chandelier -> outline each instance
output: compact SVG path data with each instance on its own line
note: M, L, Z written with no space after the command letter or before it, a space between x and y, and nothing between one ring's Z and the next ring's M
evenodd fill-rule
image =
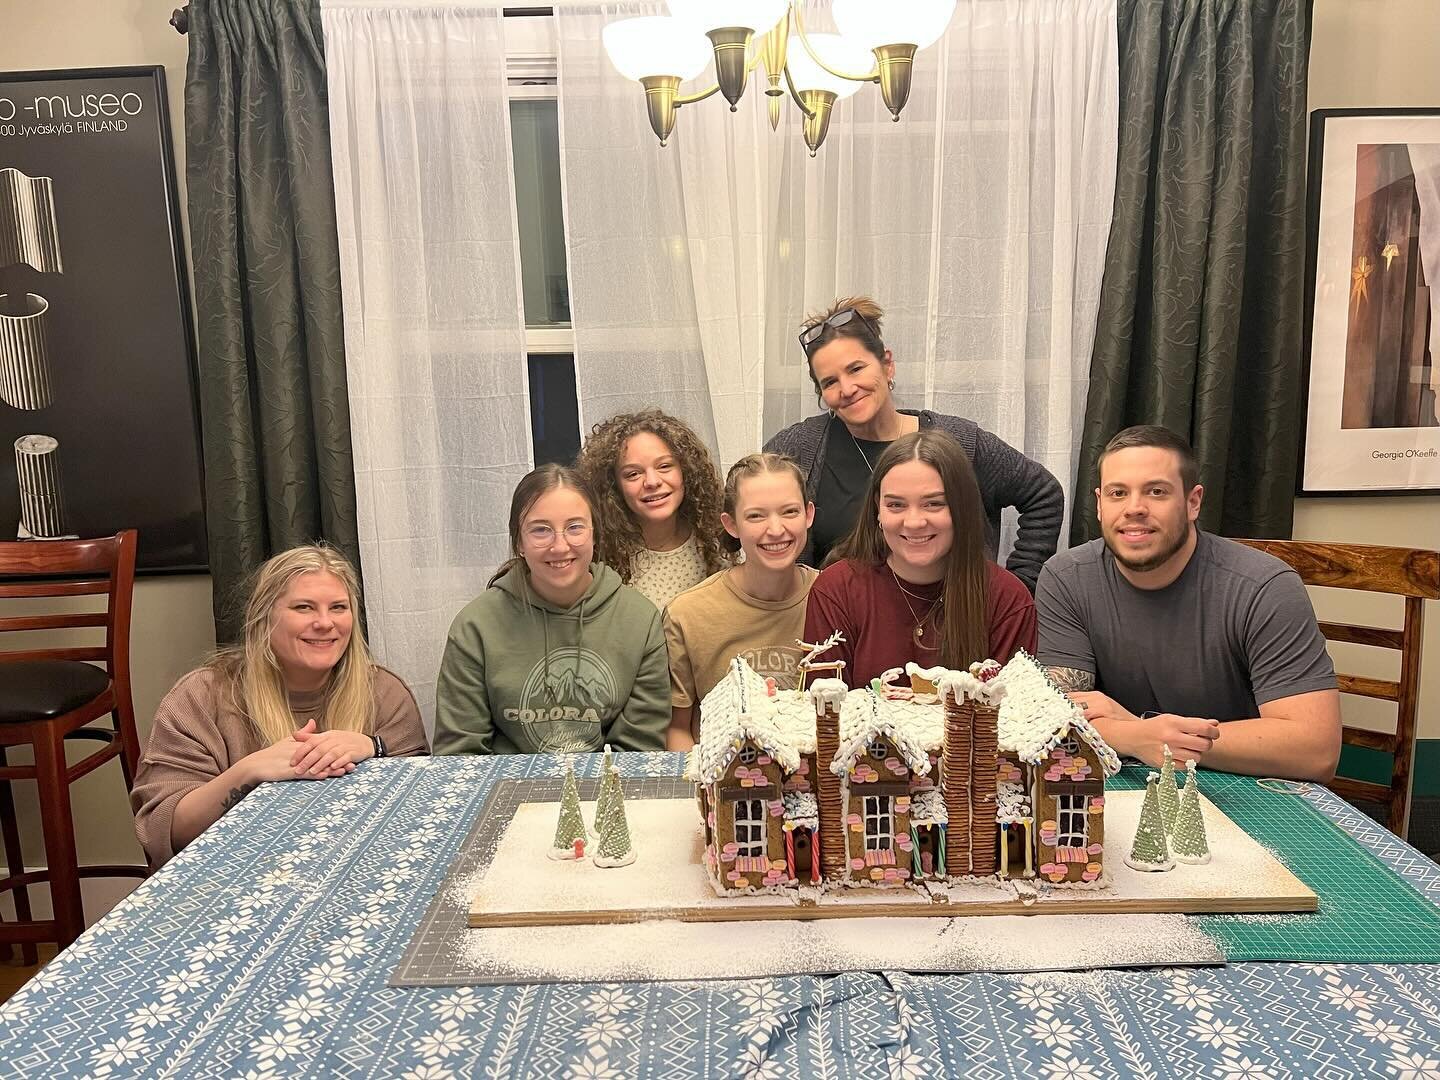
M857 92L865 82L878 82L883 101L896 122L909 96L914 55L944 34L957 0L833 0L832 15L839 32L806 34L801 9L806 0L668 0L670 15L628 18L605 25L601 38L612 63L624 77L639 82L644 89L650 124L663 147L674 128L677 110L720 92L734 113L751 71L763 66L770 127L777 129L786 93L803 115L803 135L812 157L825 139L834 103ZM698 93L681 95L680 84L699 75L713 57L716 83Z

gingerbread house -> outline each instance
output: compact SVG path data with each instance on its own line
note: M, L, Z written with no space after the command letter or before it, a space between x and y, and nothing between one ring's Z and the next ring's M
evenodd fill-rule
M1054 884L1097 885L1104 881L1104 780L1120 771L1119 758L1084 715L1031 656L1022 651L1003 670L1003 696L998 708L998 806L1000 873L1009 876L1039 876Z
M900 887L925 879L1038 875L1055 884L1103 883L1103 779L1119 769L1114 753L1031 657L1022 653L1003 668L991 660L966 672L909 667L854 691L838 678L818 678L808 690L780 691L737 657L727 675L701 702L701 739L688 758L686 776L695 782L705 829L704 861L713 885L723 894L784 890L798 885Z

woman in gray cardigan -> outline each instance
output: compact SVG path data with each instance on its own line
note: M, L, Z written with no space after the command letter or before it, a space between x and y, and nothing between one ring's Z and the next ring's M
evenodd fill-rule
M1063 513L1062 486L1047 469L968 419L928 411L899 410L893 399L895 362L880 337L881 308L868 296L837 299L829 309L806 318L800 337L816 392L829 412L808 418L777 433L763 448L795 459L807 477L806 497L816 504L815 523L801 561L818 566L853 524L875 463L890 441L921 428L939 427L957 439L973 463L985 508L987 549L992 560L997 556L1001 511L1011 505L1019 512L1018 535L1006 565L1033 593L1042 564L1056 551Z

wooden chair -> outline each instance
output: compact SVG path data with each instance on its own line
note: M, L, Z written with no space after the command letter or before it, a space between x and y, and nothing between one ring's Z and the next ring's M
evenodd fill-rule
M11 636L0 651L0 820L9 872L0 882L0 892L13 892L17 922L0 922L0 945L21 944L23 963L36 963L35 942L54 941L63 950L85 929L80 886L81 877L146 876L145 866L78 866L69 785L110 759L119 757L128 795L139 760L139 744L132 703L129 670L129 640L137 535L132 529L108 538L76 541L0 542L0 599L105 595L105 611L78 613L6 614L0 617L0 633L103 627L104 645L13 649ZM37 783L47 868L27 873L20 845L10 781L31 778ZM44 921L32 919L28 887L48 881L54 918ZM103 746L72 765L66 761L66 740L98 740ZM11 765L7 759L7 747L30 745L33 765ZM113 727L89 726L110 713ZM103 661L103 669L87 661Z
M1389 786L1337 777L1329 787L1344 798L1381 802L1387 806L1387 828L1404 838L1408 826L1421 656L1424 600L1440 599L1440 551L1355 544L1247 539L1239 541L1275 556L1294 568L1305 584L1403 596L1405 600L1403 628L1398 630L1320 621L1319 628L1327 640L1398 650L1401 655L1400 679L1393 681L1337 673L1340 692L1397 703L1397 723L1394 735L1347 726L1343 727L1344 743L1390 753L1393 761Z

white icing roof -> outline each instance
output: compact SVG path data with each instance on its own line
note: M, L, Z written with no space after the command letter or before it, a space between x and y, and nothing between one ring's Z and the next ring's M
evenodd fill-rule
M931 788L913 794L911 799L910 820L913 825L948 824L948 812L943 798L943 794L939 788Z
M785 820L801 826L815 829L819 824L818 801L812 792L796 792L790 791L782 794Z
M1040 762L1062 740L1073 731L1096 751L1106 776L1112 776L1120 770L1119 758L1084 716L1082 711L1049 677L1046 671L1025 650L1020 650L995 679L986 685L997 689L1002 695L999 708L999 749L1016 753L1023 760L1032 764Z
M711 784L724 775L735 755L748 739L774 758L786 773L797 770L801 754L813 752L815 745L815 712L808 694L796 691L777 691L773 697L767 692L767 683L743 658L734 659L727 674L701 701L700 740L687 757L685 778Z
M879 734L888 736L913 774L924 775L930 769L929 750L940 748L943 742L943 708L936 705L925 705L912 701L893 701L880 696L870 689L851 691L846 697L840 714L839 735L840 748L830 769L838 775L845 775Z
M1000 782L997 786L997 823L1013 823L1033 816L1028 793L1023 785L1011 782Z

